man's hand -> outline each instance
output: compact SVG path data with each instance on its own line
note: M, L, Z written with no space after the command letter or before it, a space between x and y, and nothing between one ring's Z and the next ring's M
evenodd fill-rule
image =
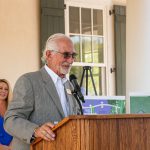
M52 129L54 126L55 125L50 122L46 123L39 127L35 130L35 135L34 133L35 137L41 137L41 138L46 140L49 141L53 140L51 141L55 140L55 135L53 131L52 130Z

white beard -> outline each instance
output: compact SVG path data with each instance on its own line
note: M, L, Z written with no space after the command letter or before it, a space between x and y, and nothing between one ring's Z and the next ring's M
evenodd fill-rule
M68 68L70 69L65 69L61 67L60 70L61 73L66 75L67 74L70 72L71 67Z

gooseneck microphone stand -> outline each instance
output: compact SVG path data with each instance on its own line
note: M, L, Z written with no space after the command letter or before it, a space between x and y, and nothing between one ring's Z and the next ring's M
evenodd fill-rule
M83 114L83 112L81 103L79 98L76 92L74 91L72 91L72 93L75 98L76 99L80 109L81 113L82 116Z

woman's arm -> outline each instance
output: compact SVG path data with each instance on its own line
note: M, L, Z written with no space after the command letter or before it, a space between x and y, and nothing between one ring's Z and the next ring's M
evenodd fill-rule
M0 143L0 150L11 150L11 146L1 145Z

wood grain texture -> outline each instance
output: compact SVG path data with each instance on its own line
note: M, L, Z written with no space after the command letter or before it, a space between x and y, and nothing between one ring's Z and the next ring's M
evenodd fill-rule
M47 142L41 139L37 139L31 146L31 150L149 150L150 148L150 114L135 115L131 115L127 114L129 115L104 115L82 116L71 116L67 118L66 118L55 127L54 130L57 136L55 141L51 142Z

